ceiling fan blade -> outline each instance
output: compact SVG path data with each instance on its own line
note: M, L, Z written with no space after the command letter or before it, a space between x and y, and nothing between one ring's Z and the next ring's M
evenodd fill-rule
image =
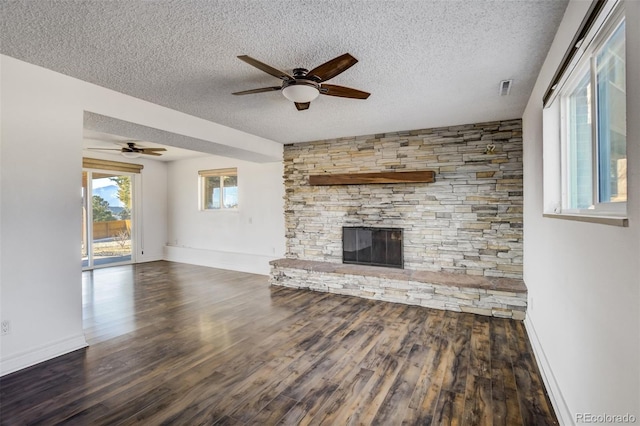
M166 149L164 148L139 148L140 151L152 151L150 152L157 151L155 152L162 151L166 151Z
M91 150L110 150L121 151L121 149L119 148L109 149L111 148L94 148L90 147L86 149Z
M343 72L358 62L359 61L348 53L346 53L329 61L313 69L307 73L307 77L314 78L319 82L326 81L334 77Z
M257 60L246 55L241 55L237 57L243 61L271 75L275 77L285 81L289 80L293 80L293 77L286 73Z
M306 110L309 109L310 105L310 102L302 103L297 103L296 101L295 105L298 111Z
M266 92L277 91L281 90L281 86L272 86L274 87L269 87L254 89L248 90L232 93L234 95L242 95L258 93Z
M163 155L161 154L156 152L140 149L142 150L137 151L138 153L146 155L159 156Z
M347 87L336 85L327 84L323 84L320 89L320 93L324 95L349 98L360 99L367 99L370 95L370 93Z

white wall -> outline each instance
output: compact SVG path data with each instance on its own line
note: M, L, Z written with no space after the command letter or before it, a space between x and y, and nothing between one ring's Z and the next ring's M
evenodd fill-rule
M282 162L260 164L220 157L200 157L192 159L171 162L168 167L169 213L169 232L166 259L171 260L261 274L269 274L269 261L283 256L285 251L283 198L284 190ZM237 211L200 211L198 202L198 171L201 170L238 167L238 179L239 205Z
M2 320L11 320L12 333L1 337L0 360L0 374L5 374L84 346L85 342L82 330L80 256L81 226L80 190L83 125L83 112L89 111L131 122L257 153L276 160L281 159L282 145L84 82L0 54L0 98L2 153L0 157L0 203L2 207L0 230L2 237L0 244L0 312ZM145 225L144 243L157 247L148 256L158 256L158 243L154 238L165 240L163 218ZM160 185L148 192L162 194Z
M640 1L627 1L627 79L628 101L627 109L628 175L628 228L547 218L543 218L542 96L591 2L572 0L569 5L538 79L523 117L524 136L524 278L529 291L529 305L526 324L556 410L563 424L575 424L577 413L608 414L612 415L630 413L640 420L640 196Z
M2 206L1 227L2 231L0 276L2 293L0 304L2 320L11 320L11 334L1 337L1 368L3 373L85 346L82 323L80 270L81 214L81 149L83 118L81 100L72 94L76 84L68 78L33 67L24 67L3 58L0 78L2 111L2 125L1 190Z

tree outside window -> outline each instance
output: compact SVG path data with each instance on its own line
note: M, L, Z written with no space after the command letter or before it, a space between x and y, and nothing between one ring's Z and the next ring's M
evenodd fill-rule
M238 181L236 169L219 169L217 170L208 170L199 172L202 190L201 197L201 210L213 210L236 209L238 206Z

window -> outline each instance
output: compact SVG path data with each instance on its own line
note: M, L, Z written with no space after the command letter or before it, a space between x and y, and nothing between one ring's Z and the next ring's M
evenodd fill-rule
M560 175L557 183L561 188L557 194L559 199L551 202L555 213L577 214L581 215L626 216L627 187L626 148L626 127L625 20L622 8L613 6L614 2L608 2L609 7L597 17L590 17L592 29L585 35L580 36L570 56L575 54L570 67L563 63L561 69L565 74L556 79L551 90L559 89L556 97L545 105L550 112L544 114L560 114L560 120L551 119L546 121L558 126L560 151L559 162ZM545 172L545 180L549 177Z
M213 210L236 209L238 206L238 194L237 169L227 169L207 170L199 171L201 193L200 210Z

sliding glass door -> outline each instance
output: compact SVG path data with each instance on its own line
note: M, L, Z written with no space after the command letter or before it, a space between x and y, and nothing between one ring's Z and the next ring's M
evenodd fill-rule
M83 210L82 239L82 263L83 269L91 269L96 267L130 263L133 261L133 231L132 227L133 205L133 175L120 172L113 172L93 170L84 170L82 178Z

